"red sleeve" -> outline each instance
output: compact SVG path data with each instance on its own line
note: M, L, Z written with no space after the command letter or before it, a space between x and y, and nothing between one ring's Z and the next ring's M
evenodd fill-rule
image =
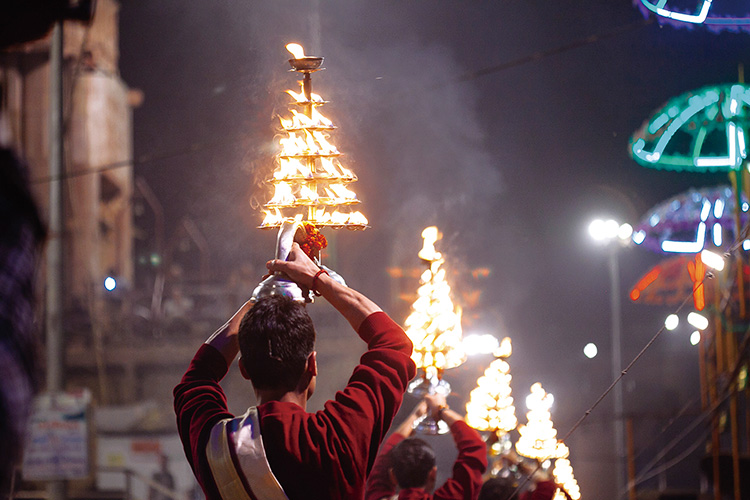
M219 383L228 371L225 359L214 347L203 344L196 353L181 381L174 389L174 407L177 419L178 432L187 458L199 483L209 499L220 497L210 472L205 452L211 429L221 419L234 417L227 410L226 397Z
M368 343L368 351L360 358L360 363L354 370L345 389L337 393L334 400L326 403L323 411L318 413L333 419L344 430L351 440L351 453L340 457L341 461L351 460L356 467L363 467L363 480L371 469L381 442L385 437L400 406L408 383L416 374L416 367L411 358L413 347L412 343L401 327L382 311L369 315L360 327L359 336Z
M536 484L535 489L528 495L527 500L551 500L554 496L557 489L557 486L554 481L550 480L546 481L542 481Z
M370 475L368 476L365 495L365 500L381 500L384 498L392 496L395 492L395 488L389 476L390 462L388 455L392 448L402 441L404 438L400 433L393 433L385 442L382 447L376 458Z
M477 498L482 485L482 476L487 466L487 459L486 446L478 432L462 421L457 421L450 427L458 452L458 456L454 464L452 477L445 482L433 495L434 500L448 500L458 498Z

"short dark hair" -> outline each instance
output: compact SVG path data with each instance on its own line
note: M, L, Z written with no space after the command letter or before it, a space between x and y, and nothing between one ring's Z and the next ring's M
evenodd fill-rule
M242 364L255 389L276 389L290 391L295 389L305 369L307 358L314 349L315 337L314 325L303 304L284 296L274 295L259 299L241 321L238 334L238 339Z
M478 500L507 500L511 498L517 487L515 480L511 477L493 477L484 482L479 493Z
M390 464L400 488L404 489L407 488L424 487L427 483L429 472L435 467L436 463L435 455L434 451L428 443L418 438L408 438L398 443L389 453Z

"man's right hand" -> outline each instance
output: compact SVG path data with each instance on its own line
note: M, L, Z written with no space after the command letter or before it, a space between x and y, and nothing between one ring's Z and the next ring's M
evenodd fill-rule
M310 259L301 248L297 242L294 242L286 261L278 259L274 259L267 262L266 266L270 272L274 272L279 271L284 273L292 280L300 286L308 290L312 288L313 283L313 279L320 269L317 264Z

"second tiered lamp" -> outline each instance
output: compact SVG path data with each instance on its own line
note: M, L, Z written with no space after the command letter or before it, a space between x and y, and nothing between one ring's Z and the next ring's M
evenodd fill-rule
M444 370L457 367L465 361L466 354L462 346L461 309L453 304L450 294L451 289L445 278L445 269L441 267L444 262L442 255L434 249L434 244L441 236L436 226L430 226L422 232L424 243L418 255L427 268L421 275L419 288L410 313L405 322L405 330L415 346L412 356L419 371L417 377L409 385L408 392L420 398L428 394L440 394L447 396L451 389L449 383L442 378ZM448 427L444 422L435 420L428 414L415 422L415 431L425 434L442 434L448 432Z

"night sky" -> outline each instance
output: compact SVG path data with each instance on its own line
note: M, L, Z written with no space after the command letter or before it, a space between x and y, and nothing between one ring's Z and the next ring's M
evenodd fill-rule
M272 172L279 114L287 115L285 89L297 89L297 75L288 71L286 43L300 42L308 54L325 56L324 71L313 74L313 90L330 102L321 111L338 126L331 138L360 180L352 186L372 227L364 232L339 231L333 262L351 285L374 299L400 323L410 309L393 291L416 291L417 280L393 282L386 271L389 267L417 268L422 228L437 224L444 236L436 247L444 253L455 300L465 306L464 332L511 336L515 352L510 361L518 420L526 423L524 397L536 380L556 397L551 416L562 437L611 382L608 253L592 243L586 230L594 217L611 217L635 224L654 205L689 188L729 183L725 174L699 175L644 169L628 156L629 138L651 114L670 98L707 85L738 82L738 64L748 61L749 33L665 27L644 16L629 0L365 1L129 0L122 3L120 28L121 74L127 85L144 91L144 104L134 112L135 174L146 180L165 207L168 237L184 216L193 220L210 242L213 277L219 283L244 264L256 267L259 279L264 261L273 257L275 234L255 229L262 219L257 206L269 197L263 181ZM695 417L698 388L698 357L685 328L662 335L624 379L625 413L634 418L637 466L644 466ZM614 498L610 396L568 440L571 461L584 498ZM623 305L623 361L626 365L656 332L669 310L628 303L627 291L661 256L634 247L620 252ZM461 411L476 378L491 359L478 357L447 375L457 393L449 402ZM702 446L662 477L670 488L698 487L698 464ZM597 342L600 356L590 361L581 352L587 342ZM688 406L687 416L662 434L667 419ZM698 432L668 456L667 460L700 439ZM474 278L472 269L489 268L489 276ZM639 487L657 488L656 478ZM481 291L474 303L466 298Z

